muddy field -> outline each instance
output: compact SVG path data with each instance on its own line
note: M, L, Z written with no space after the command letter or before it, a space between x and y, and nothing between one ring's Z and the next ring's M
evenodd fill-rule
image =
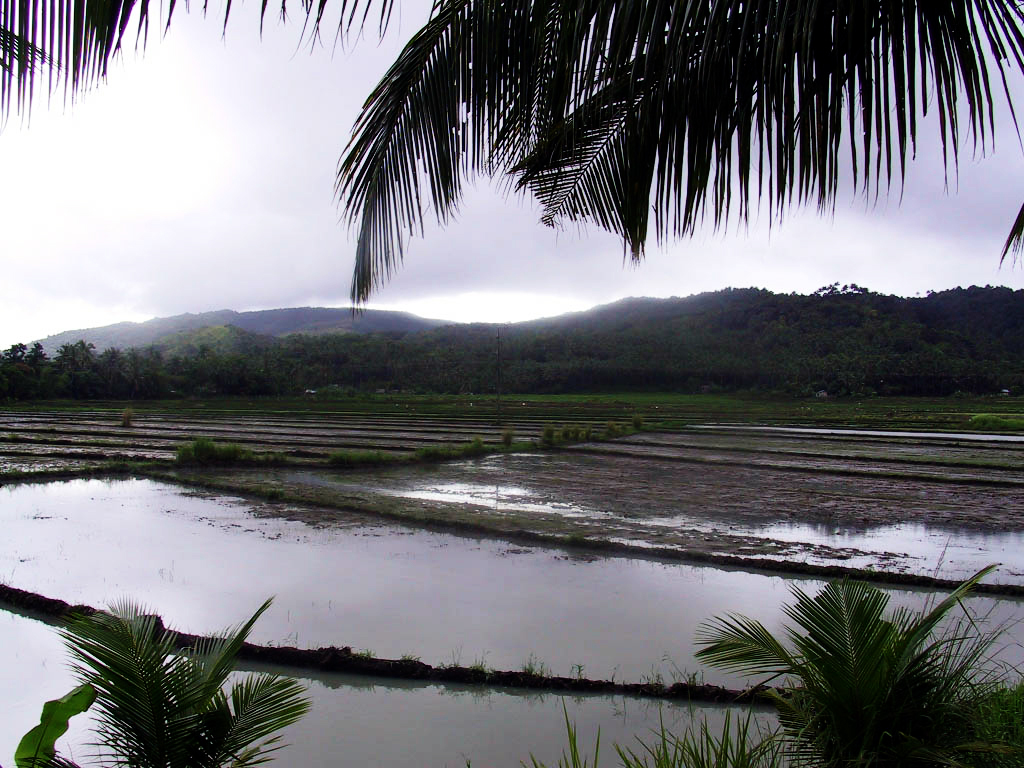
M104 470L118 461L116 469L291 502L284 510L272 503L262 509L317 525L341 525L354 514L378 515L412 524L475 530L513 538L527 533L564 540L577 546L617 544L690 554L850 566L854 568L958 575L985 558L1008 561L1002 579L1024 584L1024 566L1015 555L1024 539L1024 439L968 434L806 431L730 425L644 430L623 437L540 447L543 427L566 425L530 410L507 424L517 440L536 449L453 462L340 469L329 466L328 457L336 451L374 451L405 458L424 446L459 444L478 438L488 446L498 448L504 428L491 414L478 416L467 405L457 416L417 412L397 403L373 413L343 411L315 414L252 412L187 413L151 412L136 415L130 428L121 426L119 411L0 412L0 482ZM283 467L184 468L173 463L178 446L199 436L285 457ZM600 434L606 424L576 415L571 423Z

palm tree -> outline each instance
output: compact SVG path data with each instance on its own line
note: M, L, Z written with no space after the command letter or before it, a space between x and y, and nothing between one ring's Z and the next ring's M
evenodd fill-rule
M97 745L113 764L143 768L241 768L262 764L281 744L273 734L298 720L310 708L301 685L293 679L254 673L226 687L237 654L259 616L271 605L269 599L246 623L222 636L202 643L196 648L182 652L176 648L176 634L164 629L158 617L148 615L134 603L119 603L111 612L76 618L62 632L80 682L96 692Z
M830 209L843 178L865 194L877 195L902 179L925 115L937 124L946 168L955 168L962 148L985 152L993 147L994 105L1003 97L1011 104L1009 77L1024 71L1024 8L1019 0L834 0L703 0L436 0L432 14L369 97L338 170L336 192L359 232L352 298L364 302L402 260L405 237L422 230L427 203L442 224L457 210L465 180L476 173L504 176L540 200L545 224L587 220L618 234L634 261L641 258L651 228L659 239L689 235L705 219L717 226L744 220L763 199L773 218L802 203ZM53 5L42 0L0 4L0 30L17 31L44 51L73 93L104 74L108 59L120 46L136 0L87 0ZM0 104L22 107L36 71L0 37ZM364 21L375 6L385 26L394 0L338 0L342 29ZM326 16L328 0L302 0L308 34L317 37ZM1024 249L1024 206L1004 246L1003 256ZM138 0L138 17L148 19L148 0ZM167 4L166 24L176 6Z
M888 595L871 585L847 580L828 584L813 598L794 586L795 603L784 610L797 627L786 630L790 648L773 636L760 623L741 616L728 616L703 624L698 633L698 642L704 646L696 658L747 675L767 675L767 682L783 677L783 692L768 690L778 709L786 747L794 764L830 768L909 768L917 766L987 765L979 757L998 759L998 746L972 740L979 703L994 689L984 664L994 636L983 633L971 622L940 632L937 627L994 565L969 578L931 610L920 614L901 609L886 617Z

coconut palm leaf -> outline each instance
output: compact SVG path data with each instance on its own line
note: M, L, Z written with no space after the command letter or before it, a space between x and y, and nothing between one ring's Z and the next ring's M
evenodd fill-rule
M643 250L651 207L658 238L687 235L706 218L724 227L732 214L744 222L763 198L774 218L795 205L810 203L829 211L844 178L865 194L877 194L902 180L926 116L935 122L947 168L955 170L962 149L983 152L994 146L994 101L1010 98L1007 76L1024 68L1024 8L1013 0L964 0L936 3L775 0L713 0L701 3L648 0L551 2L547 0L439 0L432 19L411 42L368 100L338 173L338 191L349 217L359 228L352 298L363 301L401 261L405 237L422 230L427 187L434 216L444 224L458 206L465 177L478 173L507 174L536 193L544 208L543 222L588 219L619 234L636 258ZM1020 244L1024 215L1007 245Z
M65 98L73 98L105 78L112 58L128 40L144 47L150 22L154 17L159 28L168 29L178 6L177 0L152 6L149 0L0 0L0 119L13 112L27 113L37 92L53 93L62 87ZM391 15L394 0L382 0L378 3L359 0L337 0L339 33L366 23L374 6L379 8L379 30L383 32ZM296 0L307 20L304 30L311 40L319 39L327 8L327 0ZM223 0L223 23L226 28L232 9L232 0ZM268 10L268 0L261 0L261 23ZM288 0L282 0L280 10L283 19L288 10ZM203 2L202 11L207 13L208 3Z
M793 587L795 602L784 610L792 624L787 630L789 651L758 623L735 615L705 623L698 632L699 658L713 665L754 675L785 676L787 683L786 695L774 696L790 757L796 764L823 766L866 766L959 765L966 752L992 747L971 739L973 716L978 701L989 690L992 679L986 674L988 654L996 635L982 632L970 622L939 632L939 625L990 570L991 566L972 576L930 610L917 615L904 611L887 612L888 596L875 587L849 580L828 584L814 597Z
M76 676L96 689L97 743L116 763L144 768L214 768L224 765L257 765L281 745L271 735L300 718L310 707L300 684L293 680L264 674L241 680L225 691L235 655L258 617L270 606L268 600L249 621L220 637L185 652L177 651L175 634L165 629L159 619L132 603L120 603L109 612L74 619L62 633L73 658Z
M651 228L659 239L686 236L706 220L716 227L747 220L763 201L773 221L795 205L813 204L830 211L843 181L869 196L901 184L924 122L938 133L946 169L955 171L961 151L984 152L994 147L994 104L1005 99L1016 122L1007 78L1024 70L1024 6L1017 0L950 0L945 2L770 0L436 0L432 14L367 100L339 168L335 191L358 232L352 296L363 302L401 263L407 237L423 231L425 211L444 224L457 211L466 179L479 173L505 176L539 196L545 223L589 220L620 235L635 260L640 258ZM28 109L42 70L50 93L61 83L71 97L101 78L132 25L143 45L151 13L149 0L0 0L0 114ZM386 26L395 0L337 0L339 33L366 24L376 11L380 30ZM329 0L300 0L308 38L317 39L331 14ZM1024 208L1005 242L1004 255L1024 249ZM158 11L161 27L169 25L177 3L171 0ZM230 16L231 0L224 0L224 24Z

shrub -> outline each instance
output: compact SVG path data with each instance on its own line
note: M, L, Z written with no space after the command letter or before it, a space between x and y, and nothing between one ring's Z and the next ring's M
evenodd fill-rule
M638 413L634 413L632 417L632 423L633 429L638 431L643 430L644 426L644 420L642 415Z
M973 429L995 431L1024 431L1024 418L1007 417L990 414L980 414L972 416L967 425Z
M506 447L510 447L514 441L514 437L515 433L513 427L506 427L502 430L501 437L501 443Z
M328 462L332 465L339 466L361 466L381 464L394 461L396 457L379 450L340 450L331 453L328 458Z
M424 446L416 450L414 455L417 460L424 461L441 461L453 459L477 457L488 453L488 449L481 438L476 437L471 442L459 445Z
M542 444L549 447L555 445L556 441L556 431L554 425L547 424L543 427L541 439Z
M770 688L767 693L778 709L785 752L798 763L823 768L854 766L898 767L956 765L993 745L981 743L976 712L996 687L985 672L995 634L980 632L972 619L941 633L936 628L983 576L992 570L991 566L971 577L928 612L897 611L885 616L890 595L871 585L847 580L828 584L813 598L797 587L791 588L796 602L784 610L797 626L785 629L791 648L774 638L761 623L735 614L703 624L698 631L699 660L748 676L765 675L769 681L782 677L782 694Z
M179 446L177 453L177 463L182 464L222 464L244 462L281 460L283 456L273 455L258 457L251 451L236 444L218 444L209 438L197 438L191 442Z
M127 407L122 411L121 418L121 426L127 428L133 426L134 411L131 407Z

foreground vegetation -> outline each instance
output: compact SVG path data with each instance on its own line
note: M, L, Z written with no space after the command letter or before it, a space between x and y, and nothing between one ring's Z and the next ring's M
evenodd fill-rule
M146 768L247 768L265 763L281 745L277 733L302 717L310 707L303 688L296 680L264 673L249 675L227 687L236 657L257 619L270 605L269 599L247 622L217 638L185 650L177 649L176 634L165 629L156 616L149 615L139 606L125 601L107 612L75 616L61 632L73 661L72 668L81 685L61 699L45 704L40 724L23 738L15 753L16 768L76 768L75 764L55 753L55 741L66 732L70 718L93 707L96 717L95 743L110 764Z
M1007 768L1024 764L1024 681L1008 684L992 656L998 630L983 631L970 614L950 622L951 614L994 565L967 580L930 610L887 612L888 595L872 586L848 580L829 584L813 597L794 586L795 602L784 610L795 626L785 628L785 640L773 636L761 623L733 614L705 623L698 634L703 647L697 658L715 666L763 678L763 684L779 680L782 687L763 689L778 711L779 729L764 734L751 727L750 717L735 724L727 719L721 736L715 737L703 723L676 737L663 731L654 742L636 751L616 746L623 768L773 768L786 765L813 768L934 768L939 767ZM558 765L570 768L588 766L570 725L569 748Z
M1024 762L1024 682L1007 683L1005 670L994 664L993 649L999 630L982 630L976 616L956 617L962 602L992 566L960 584L952 593L920 612L888 610L888 595L869 585L847 580L830 583L813 596L793 587L794 603L785 610L792 623L778 638L757 622L731 614L705 623L700 631L701 660L781 686L759 689L778 711L778 727L766 729L764 719L732 710L719 732L698 721L678 735L662 729L654 738L634 745L614 745L622 768L914 768L1011 768ZM268 675L251 675L225 689L234 659L264 605L245 625L219 639L179 652L175 634L164 629L159 619L127 603L107 613L75 617L63 632L81 685L61 700L46 703L41 724L24 737L15 756L18 768L69 767L53 749L71 717L91 707L97 712L97 741L112 758L112 764L148 768L212 768L258 765L281 746L274 734L303 715L309 706L297 682ZM567 715L568 745L559 766L574 768L597 765L599 735L591 764ZM532 768L544 765L531 757Z

